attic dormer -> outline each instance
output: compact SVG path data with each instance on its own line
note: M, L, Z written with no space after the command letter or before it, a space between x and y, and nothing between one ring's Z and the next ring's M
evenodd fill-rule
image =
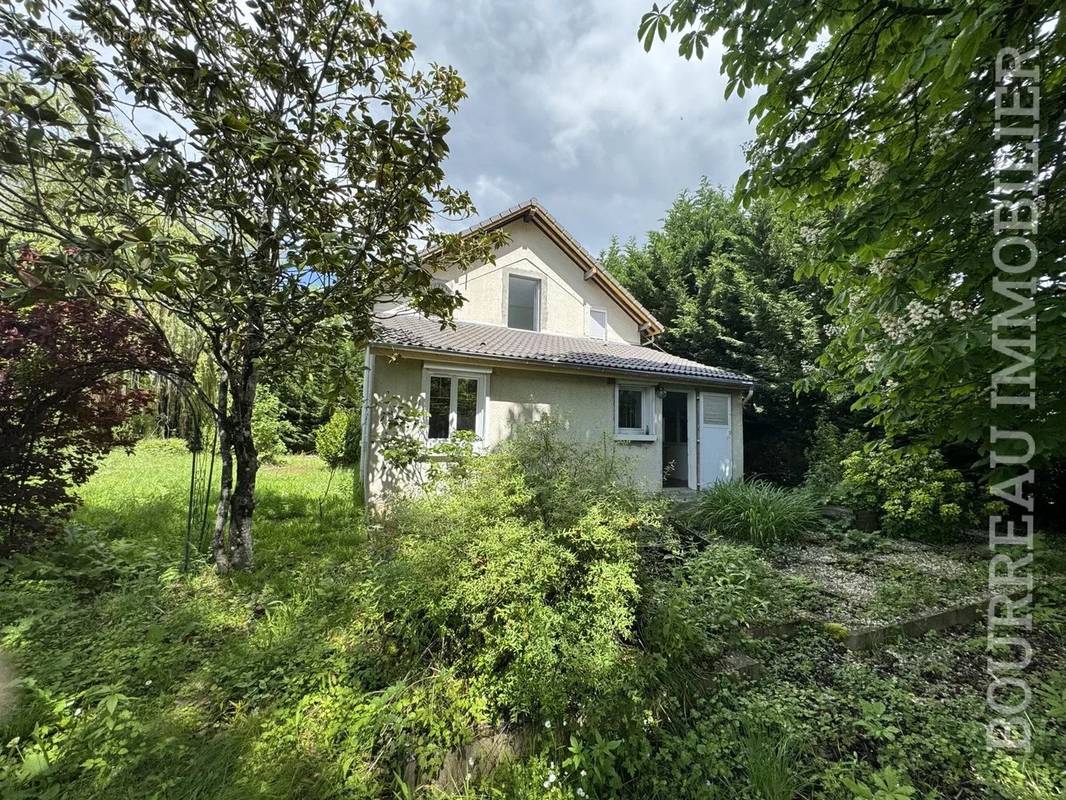
M466 299L455 315L456 320L484 323L517 329L635 344L647 341L663 329L657 320L645 309L535 201L530 201L472 227L471 232L501 229L508 233L509 241L497 250L494 264L478 263L465 270L444 270L434 276Z

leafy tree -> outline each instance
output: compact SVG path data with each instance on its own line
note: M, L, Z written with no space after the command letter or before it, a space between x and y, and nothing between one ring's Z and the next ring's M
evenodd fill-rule
M282 438L291 452L316 452L316 432L329 418L331 413L339 407L359 407L362 396L363 372L363 352L352 341L341 339L329 353L320 353L317 359L295 364L291 370L280 375L267 376L267 383L280 399L285 424L282 430Z
M264 385L258 389L253 411L251 425L253 439L260 463L277 464L286 453L287 449L282 437L282 431L285 426L282 416L282 408L279 398Z
M214 557L220 571L252 566L254 490L259 462L250 424L259 380L334 347L339 336L363 342L373 329L373 306L381 297L406 296L421 311L448 317L458 300L430 283L433 265L489 258L497 237L465 237L436 230L435 215L466 216L474 212L469 197L442 182L449 117L465 93L453 69L435 65L423 72L410 67L414 45L408 33L393 31L360 1L292 0L270 3L96 0L37 0L21 11L11 4L0 8L3 72L0 80L0 218L15 235L4 243L9 254L23 235L54 243L36 264L8 277L4 289L13 303L78 291L134 303L146 313L165 307L202 338L219 374L218 396L205 396L217 418L221 454L220 497L214 533Z
M316 453L332 471L344 466L354 466L358 458L358 418L346 410L338 409L330 417L315 433Z
M758 130L738 187L745 200L775 193L821 217L807 232L820 257L804 269L833 287L834 335L807 386L823 385L839 395L856 392L855 408L868 409L887 433L937 442L983 441L991 423L1028 430L1043 454L1061 452L1066 439L1063 388L1066 384L1066 295L1061 267L1066 250L1063 163L1066 140L1066 35L1060 3L1006 0L817 1L805 3L751 3L734 0L676 0L646 14L638 30L647 48L671 30L681 33L680 54L701 57L713 34L723 36L722 70L728 80L726 94L760 90L752 111ZM1003 326L1000 336L1025 339L1017 359L1033 358L1039 383L1037 407L990 405L991 375L1015 360L991 347L993 317L1018 307L1021 326ZM1013 299L993 291L993 278L1013 279L997 270L991 254L997 235L993 218L1015 202L1020 220L1039 220L1038 229L1026 233L1039 251L1036 266L1018 277ZM1034 52L1000 66L1009 89L1003 103L1033 107L1033 70L1039 70L1039 116L1002 116L1002 125L1039 126L1039 174L1020 166L1030 163L1029 137L996 134L995 91L998 53L1005 47ZM1038 203L1026 206L1030 193L996 187L997 178L1006 183L1037 180ZM1028 344L1028 316L1038 320L1035 342ZM1004 392L1023 394L1016 385Z
M682 193L668 212L661 230L650 232L643 248L631 243L622 249L615 241L603 256L605 265L663 322L667 330L659 342L671 353L753 375L758 381L755 397L745 408L746 471L793 483L803 479L806 451L821 405L816 398L797 399L793 386L813 364L822 348L821 324L826 318L826 293L814 281L796 281L794 274L802 260L798 220L767 202L758 202L745 212L727 194L704 181L694 193Z
M0 534L0 554L43 535L55 519L70 511L76 503L68 489L85 481L94 471L99 457L123 442L118 429L151 399L147 391L128 388L121 373L144 370L179 372L181 368L165 344L143 319L109 310L84 301L39 304L23 312L0 306L0 454L0 514L4 528Z

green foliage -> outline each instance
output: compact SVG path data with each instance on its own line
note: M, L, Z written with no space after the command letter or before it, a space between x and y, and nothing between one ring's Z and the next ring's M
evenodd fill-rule
M432 274L441 263L460 268L477 260L490 260L504 233L465 235L440 229L438 215L462 218L475 212L469 195L444 183L449 119L466 93L456 70L437 64L419 70L412 62L415 45L406 31L392 31L368 3L258 3L252 12L239 0L165 0L136 6L104 1L73 6L41 1L0 9L0 38L10 46L0 56L0 104L11 111L0 118L0 182L12 188L5 209L1 284L6 301L16 306L71 293L120 298L144 309L169 308L209 352L223 397L200 395L214 406L225 462L236 461L227 537L216 542L216 562L221 570L250 568L253 558L253 500L257 464L249 443L254 392L308 364L325 363L340 350L337 341L366 342L374 332L374 307L379 297L404 297L419 311L448 319L462 299L433 285ZM167 120L167 136L143 135L138 126L141 119ZM262 446L268 460L281 450L272 441ZM39 239L45 242L37 256L24 246Z
M183 455L190 452L188 443L185 439L176 437L169 438L147 437L137 442L136 446L136 450L141 453L155 453L177 455Z
M268 375L266 383L281 401L282 413L286 424L282 431L282 438L290 452L316 452L315 432L326 423L334 410L342 410L352 415L352 420L356 429L353 434L358 442L359 407L361 407L364 375L363 364L363 353L347 335L337 331L331 348L318 350L314 359L302 359L280 374Z
M862 448L867 438L858 430L843 431L826 417L819 419L813 434L811 446L806 453L808 469L805 481L806 488L822 502L829 502L836 488L843 478L844 459Z
M412 760L431 778L450 750L502 723L499 697L554 693L537 675L530 692L506 680L529 671L514 662L547 654L554 676L568 686L561 714L534 713L524 731L532 748L484 779L471 777L452 795L471 800L568 800L640 796L655 800L730 800L782 796L853 800L856 791L893 791L890 768L915 795L973 800L1050 800L1062 794L1064 759L1061 670L1046 671L1063 645L1060 583L1066 555L1056 537L1041 537L1038 557L1048 577L1038 598L1042 661L1032 664L1034 750L1023 759L988 751L984 741L986 654L983 628L898 642L886 650L848 653L822 633L748 642L734 635L739 625L774 618L789 588L752 547L726 541L683 555L663 529L659 510L633 491L601 487L612 507L569 511L567 529L547 529L529 486L545 485L511 456L471 457L463 470L441 472L438 493L367 528L342 487L330 494L321 519L315 511L330 471L315 457L293 456L264 470L258 487L260 559L256 570L222 577L200 562L187 574L179 570L190 455L150 449L109 456L85 487L77 524L55 546L0 562L0 646L16 679L12 710L0 723L0 795L15 800L142 798L218 800L435 796L434 791L401 789L397 779ZM703 624L712 646L690 659L691 640L664 636L656 606L675 587L688 629ZM724 673L715 655L732 642L758 659L765 672L750 683ZM420 557L407 523L437 525L417 535L431 546L435 536L447 543ZM433 618L407 606L410 597L426 605ZM457 522L474 542L447 535ZM559 618L573 613L590 631Z
M854 800L908 800L916 795L916 789L906 780L906 776L900 775L897 770L890 766L872 774L869 783L844 778L844 783L853 794Z
M260 462L267 464L276 464L288 452L281 437L284 424L281 414L281 404L277 396L263 386L257 392L252 414L251 431Z
M976 522L974 490L959 471L946 466L942 456L936 451L910 451L894 448L885 441L877 441L843 459L843 477L833 495L838 501L855 509L876 510L881 516L882 528L888 535L915 538L943 538L955 535Z
M703 534L718 534L744 540L761 547L794 540L815 529L820 521L820 511L812 495L804 490L777 487L765 481L738 482L720 482L700 492L680 509L678 515L683 522Z
M603 262L668 329L658 341L671 353L751 375L757 380L755 400L745 408L746 469L751 474L768 475L781 482L799 483L805 470L804 453L821 404L816 397L797 398L792 385L809 371L822 349L821 323L827 319L825 304L829 295L813 281L797 281L795 277L805 246L800 237L801 218L770 203L759 203L744 211L729 196L704 179L694 192L682 192L668 211L661 230L650 231L646 245L613 243L602 256Z
M358 432L357 417L347 410L339 409L322 425L315 432L315 452L331 469L354 466L358 460Z
M671 572L646 582L639 612L639 638L645 651L644 675L639 690L644 693L660 693L666 697L693 699L704 695L722 657L733 648L743 646L744 628L773 620L773 613L788 605L788 592L779 592L775 573L753 547L720 540L686 559Z
M461 469L444 471L425 495L406 499L394 507L389 525L397 531L393 605L402 611L409 642L453 663L509 719L542 720L560 716L566 709L617 690L624 680L639 593L637 543L663 526L658 504L595 479L611 473L606 466L585 474L589 486L579 502L568 496L572 477L599 458L580 447L555 443L545 424L515 437L498 453L474 458Z
M1062 175L1066 149L1055 110L1066 105L1066 36L1059 3L1032 3L1021 8L1010 0L956 0L952 2L802 3L738 3L733 0L681 0L657 4L639 24L645 46L675 30L683 57L698 56L714 37L721 36L726 95L752 93L756 135L746 153L749 167L737 184L746 201L770 195L817 218L806 230L810 256L799 275L818 278L833 289L831 342L803 384L843 399L858 395L854 408L865 410L891 436L921 437L930 442L986 442L990 424L1031 432L1044 456L1060 453L1066 438L1063 389L1066 385L1066 303L1059 267L1066 253L1066 215L1052 176ZM995 135L997 65L1006 46L1028 53L1022 64L1002 63L1003 106L1038 107L1033 137ZM1016 364L1022 377L1037 373L1045 390L1033 408L988 403L989 375ZM1034 266L1009 275L993 262L994 241L1021 232L1040 254ZM1016 358L993 349L991 319L1013 308L1024 337L1000 327L1001 340L1022 339ZM1006 188L992 195L990 186L1032 181L1028 149L1038 143L1040 180L1025 191ZM1014 283L1014 298L994 289L994 278ZM1006 220L1016 212L1018 224L997 226L994 213ZM1041 334L1027 341L1030 318Z
M743 742L749 784L757 800L793 800L800 795L804 783L797 773L797 745L788 734L763 726L753 726L745 735Z

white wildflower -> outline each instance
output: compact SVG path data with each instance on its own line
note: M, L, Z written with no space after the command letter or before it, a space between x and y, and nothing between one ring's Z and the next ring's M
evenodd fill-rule
M582 798L586 797L586 793L583 789L579 787L576 791L577 796Z

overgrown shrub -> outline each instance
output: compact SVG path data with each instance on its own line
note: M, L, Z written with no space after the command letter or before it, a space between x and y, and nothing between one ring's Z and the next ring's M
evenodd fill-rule
M441 475L436 489L396 504L389 524L397 530L392 606L402 610L409 644L455 666L503 717L513 719L549 720L595 696L611 692L624 684L639 594L638 573L639 543L662 529L661 505L613 483L611 457L554 439L551 423L531 426L495 454L469 457L469 463ZM587 484L578 489L574 480L587 468Z
M843 431L831 421L823 417L818 421L813 434L812 443L806 452L806 457L809 464L804 486L821 502L828 502L843 477L843 462L848 456L862 448L866 439L862 431L856 430Z
M679 509L678 516L683 523L702 535L715 533L749 542L762 547L781 542L794 540L816 528L820 518L819 505L809 491L777 487L767 482L758 480L750 482L720 482L703 491Z
M189 445L184 438L177 437L163 438L154 436L141 439L136 444L136 449L138 452L161 453L175 455L185 455L190 452ZM206 446L210 446L209 440Z
M283 423L281 403L277 396L266 387L260 386L257 390L252 416L251 427L253 440L258 453L258 459L263 463L271 464L276 463L288 452L282 437Z
M888 442L878 441L845 458L842 480L833 494L836 500L856 510L876 511L880 516L882 530L889 535L925 539L955 535L976 522L976 493L971 485L958 470L946 466L943 457L936 451L909 451L893 448Z
M325 423L315 430L315 451L331 470L354 465L358 459L358 430L357 417L343 409L337 409Z
M651 653L664 659L663 668L690 670L693 662L707 664L720 655L741 626L764 621L771 606L771 598L779 595L781 590L776 574L753 546L717 540L681 563L665 579L653 582L648 591L641 622L641 640Z

